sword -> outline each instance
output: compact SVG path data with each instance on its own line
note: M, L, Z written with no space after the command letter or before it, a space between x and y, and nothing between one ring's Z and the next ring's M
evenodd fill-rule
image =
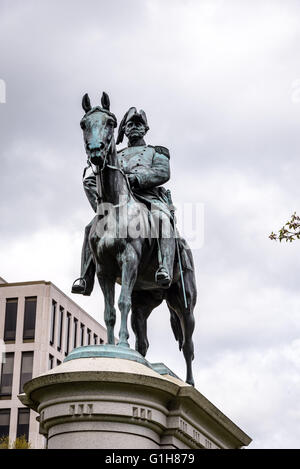
M181 281L182 290L184 299L184 304L186 309L188 308L186 294L185 285L182 266L181 255L179 247L178 238L178 233L176 223L175 211L175 207L173 203L170 190L166 190L166 194L170 210L171 215L174 222L175 242L179 265Z

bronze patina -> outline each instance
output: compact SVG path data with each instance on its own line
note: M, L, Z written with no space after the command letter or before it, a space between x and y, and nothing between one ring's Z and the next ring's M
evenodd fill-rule
M84 95L82 104L85 114L81 121L86 151L88 158L88 166L84 172L83 183L87 197L96 215L86 228L82 254L81 277L74 282L71 292L86 295L91 295L96 274L104 296L105 304L104 318L107 329L108 344L114 344L114 329L116 317L115 304L115 283L121 284L121 292L118 303L121 314L121 324L119 336L119 346L129 347L127 321L130 310L132 327L136 340L135 349L145 357L149 345L147 337L147 319L152 311L165 300L170 312L171 327L185 358L187 367L187 383L194 385L192 370L192 361L194 357L194 348L192 338L194 327L194 309L196 301L196 288L192 255L184 239L180 238L176 229L174 210L170 195L162 186L170 177L170 156L166 147L146 145L144 138L149 128L145 112L131 107L120 122L116 144L114 138L114 130L117 125L116 117L110 110L110 102L107 94L103 93L100 106L92 107L88 95ZM124 134L128 139L128 146L118 151L115 145L123 142Z

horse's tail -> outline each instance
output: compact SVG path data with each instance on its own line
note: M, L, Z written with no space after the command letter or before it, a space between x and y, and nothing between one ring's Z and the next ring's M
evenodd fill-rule
M171 327L175 337L176 341L178 341L179 349L181 351L183 343L183 334L181 324L179 319L177 315L174 310L170 307L169 306Z

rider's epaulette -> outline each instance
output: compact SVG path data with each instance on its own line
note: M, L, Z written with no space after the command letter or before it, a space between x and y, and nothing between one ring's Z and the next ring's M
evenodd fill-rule
M162 146L154 146L155 151L160 154L163 154L165 156L169 159L170 159L170 154L168 149Z
M117 149L117 153L121 153L123 151L127 149L127 147L125 147L121 149Z

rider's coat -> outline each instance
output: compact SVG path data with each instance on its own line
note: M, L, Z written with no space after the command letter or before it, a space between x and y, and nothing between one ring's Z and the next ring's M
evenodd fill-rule
M154 209L157 208L170 216L170 214L164 188L159 187L170 179L169 151L164 147L155 147L148 145L141 146L127 147L117 152L119 164L125 174L132 174L136 176L137 184L132 190L139 200L147 204L152 204ZM97 208L96 199L96 179L94 175L90 174L84 178L83 182L85 191L92 208L96 212Z
M167 182L170 178L169 151L164 147L145 145L146 146L130 147L125 148L117 152L119 164L125 174L134 174L138 182L138 187L133 187L132 189L137 199L148 206L151 205L151 212L154 217L158 215L166 214L169 218L171 216L169 204L166 196L165 189L161 185ZM97 196L96 177L90 170L89 174L84 173L83 184L86 195L94 211L97 212ZM88 241L89 233L93 220L86 226L84 244L82 254L82 276L85 276L91 264L94 265ZM179 239L183 268L194 269L186 253L187 246L181 243L186 243L181 239ZM92 286L94 280L94 274L92 274L90 281Z

